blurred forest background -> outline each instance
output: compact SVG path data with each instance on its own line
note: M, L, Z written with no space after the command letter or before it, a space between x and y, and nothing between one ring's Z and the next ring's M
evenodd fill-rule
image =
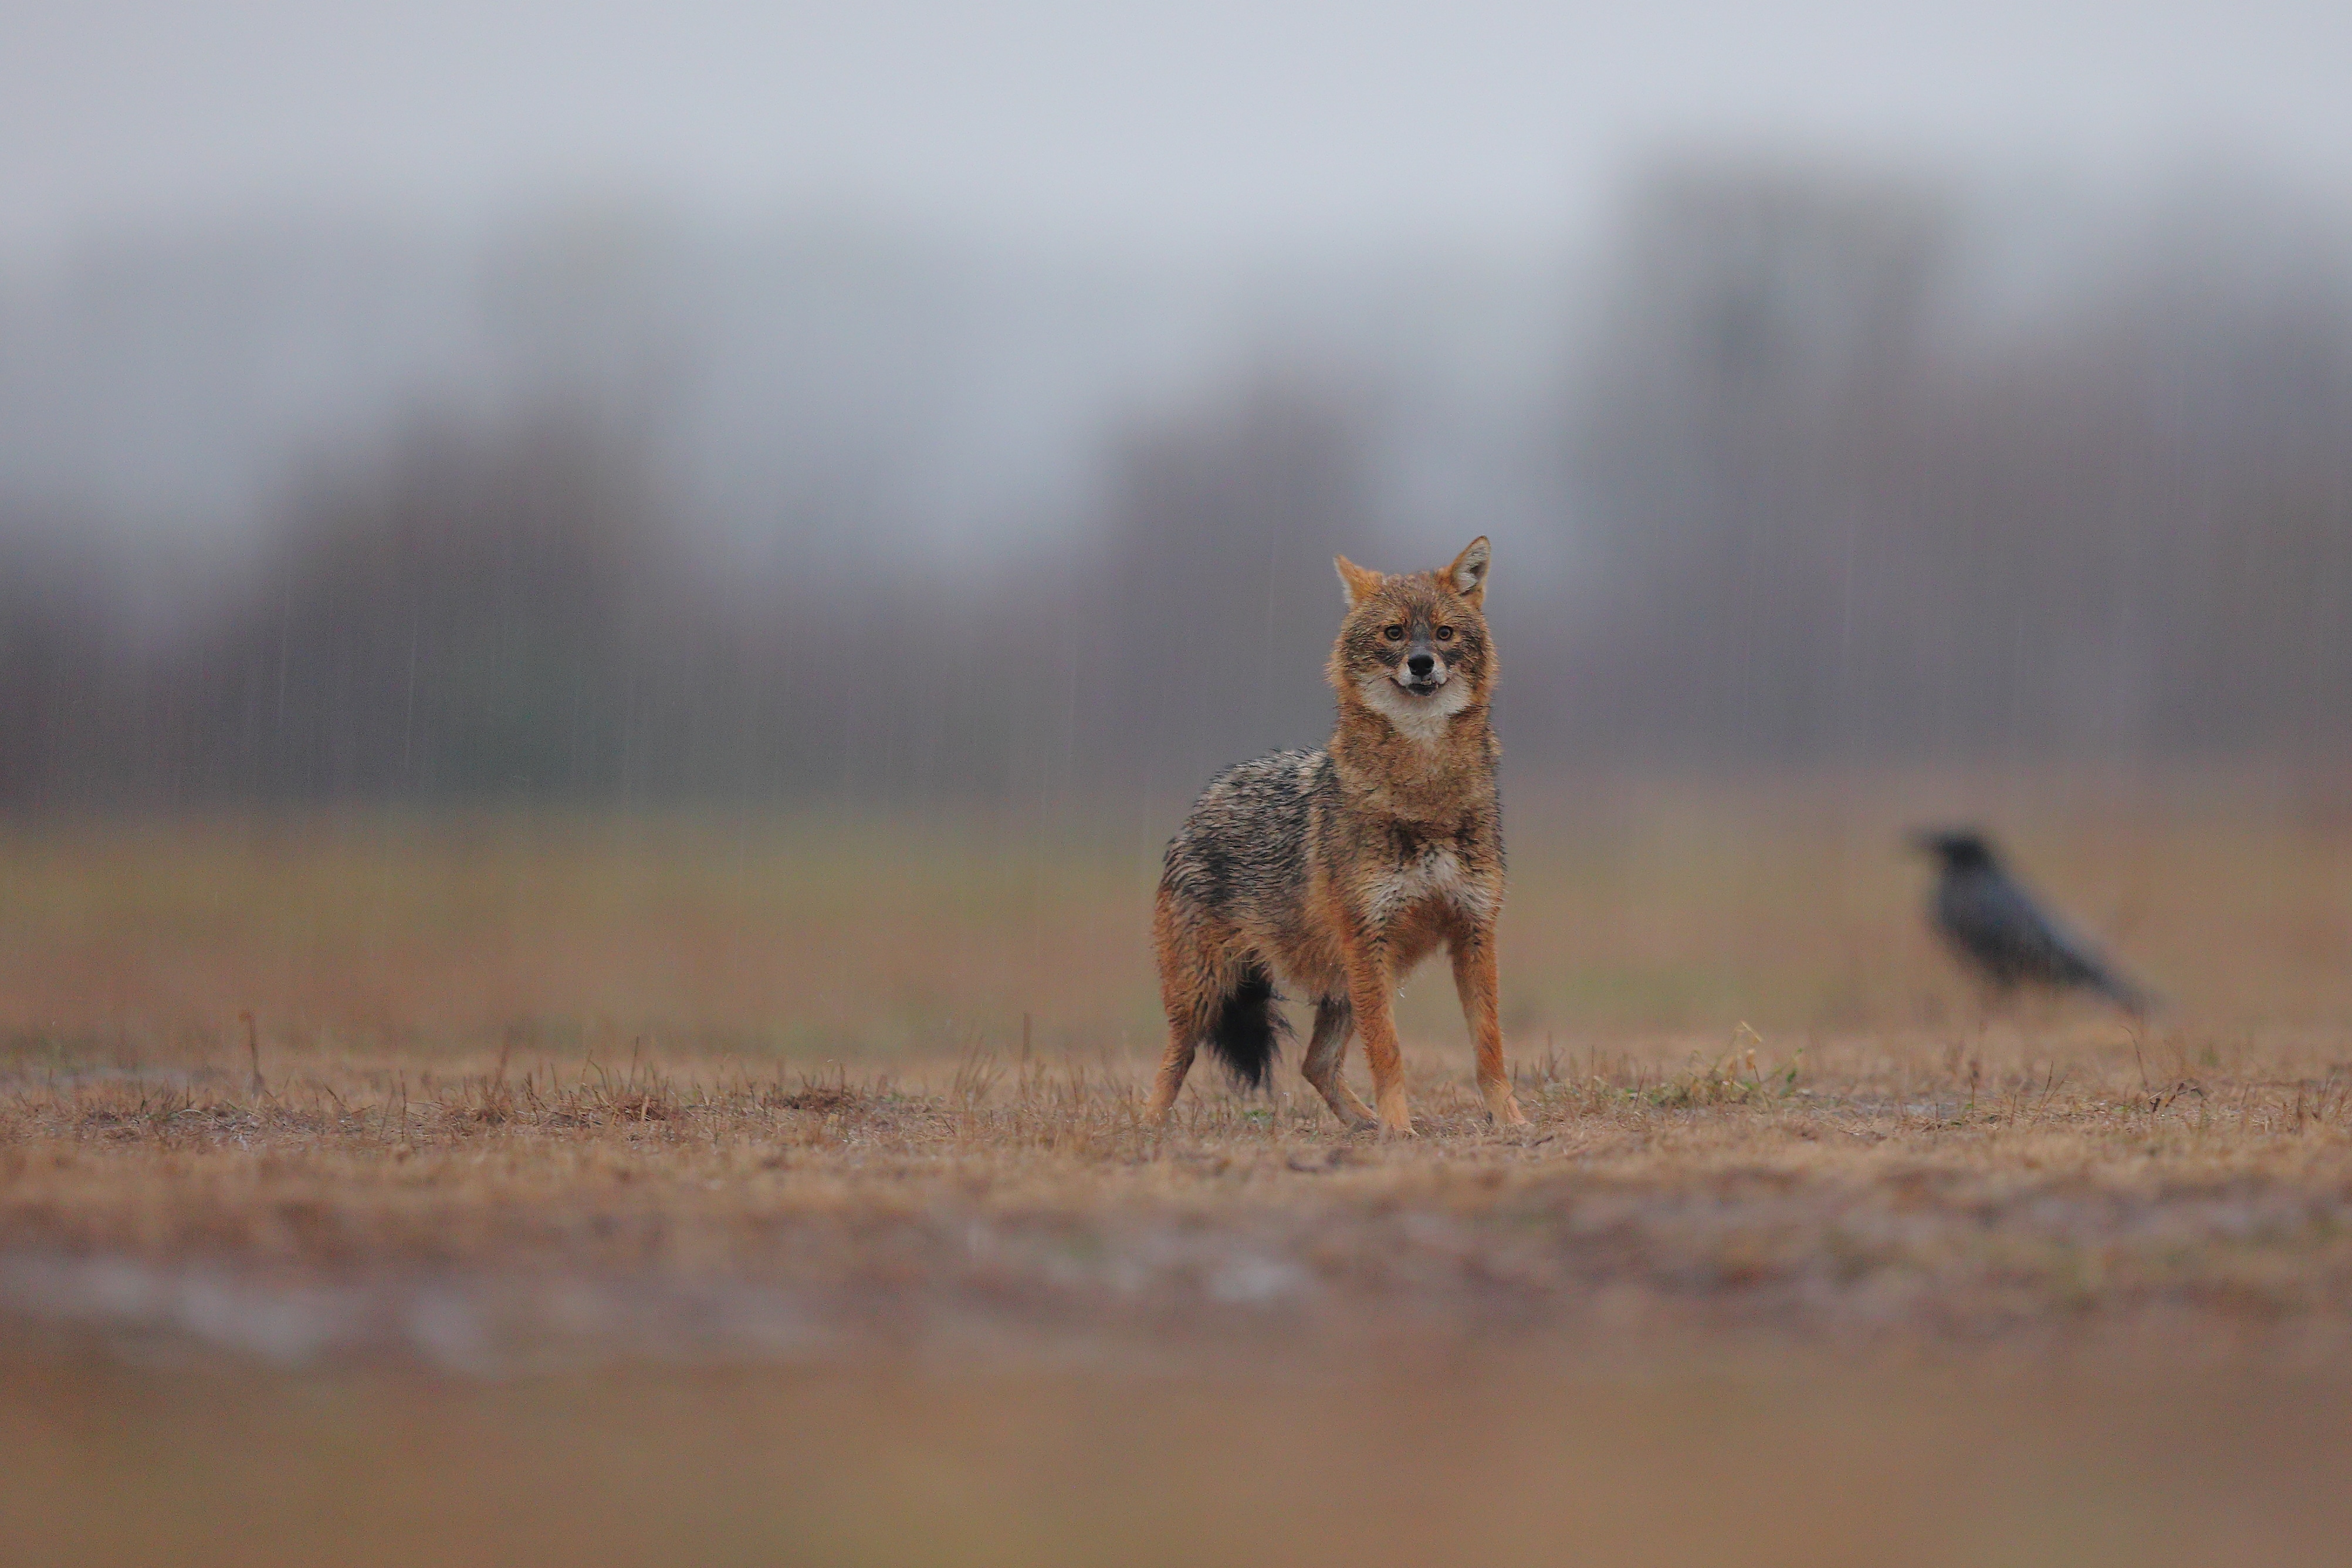
M1490 533L1513 765L2328 758L2352 744L2352 247L2342 211L2239 182L2186 182L2148 201L2028 197L1894 172L1705 158L1654 162L1630 177L1587 246L1512 257L1396 253L1222 268L1038 258L844 220L732 227L628 204L551 211L482 231L315 221L121 232L0 277L0 798L10 809L358 800L1074 800L1135 786L1185 792L1226 761L1324 734L1335 550L1388 569L1429 567Z

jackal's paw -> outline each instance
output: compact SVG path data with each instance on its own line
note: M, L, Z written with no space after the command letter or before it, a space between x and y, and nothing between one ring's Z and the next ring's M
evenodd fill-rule
M1532 1124L1515 1102L1507 1104L1498 1112L1489 1112L1489 1121L1499 1126L1527 1127Z

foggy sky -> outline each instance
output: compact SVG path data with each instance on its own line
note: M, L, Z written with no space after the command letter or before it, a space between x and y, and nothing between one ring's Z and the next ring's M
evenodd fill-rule
M0 23L0 255L39 257L100 229L302 204L475 212L536 196L655 193L736 212L825 205L1018 245L1138 248L1221 256L1416 240L1508 248L1555 236L1588 213L1626 161L1685 142L2115 181L2205 159L2242 162L2334 193L2352 184L2352 8L2331 5L1982 0L1905 7L1853 0L1759 5L1241 3L759 4L527 0L508 4L53 0L9 6Z

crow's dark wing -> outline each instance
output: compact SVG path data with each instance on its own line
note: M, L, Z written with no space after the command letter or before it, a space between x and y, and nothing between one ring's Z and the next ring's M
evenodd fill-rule
M1935 902L1936 922L1954 946L1998 984L2036 983L2062 988L2081 987L2097 990L2127 1008L2143 1008L2146 999L2138 988L2116 975L2088 941L2043 911L2022 888L1997 869L1947 874L1939 883Z

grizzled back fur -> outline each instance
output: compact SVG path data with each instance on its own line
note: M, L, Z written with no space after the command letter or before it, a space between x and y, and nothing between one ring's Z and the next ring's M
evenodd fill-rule
M1315 801L1337 793L1329 758L1324 753L1290 750L1238 764L1212 781L1165 852L1161 886L1161 907L1245 925L1285 920L1308 878L1309 832ZM1261 1087L1287 1032L1269 970L1256 956L1235 952L1211 975L1199 977L1211 1001L1195 1009L1206 1013L1192 1020L1197 1032L1241 1082Z

